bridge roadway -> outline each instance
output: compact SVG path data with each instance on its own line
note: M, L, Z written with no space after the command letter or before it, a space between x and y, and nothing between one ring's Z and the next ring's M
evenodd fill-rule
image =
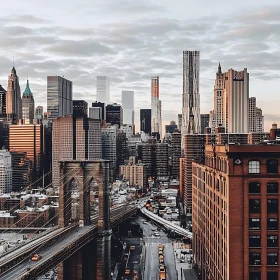
M142 213L158 223L162 224L164 227L177 233L192 239L192 233L189 231L179 226L173 224L173 223L162 218L146 209L147 208L142 207L140 209Z
M8 271L1 275L1 279L10 280L20 280L29 279L27 280L35 279L39 276L45 273L60 263L68 258L77 251L94 238L96 237L97 233L97 224L83 227L74 227L66 234L56 240L56 242L44 248L40 249L40 247L35 251L43 257L40 261L36 262L31 261L32 254L25 258L21 261L15 265L11 267ZM111 221L112 226L118 225L118 223L136 213L137 208L133 205L125 207L121 207L113 210Z

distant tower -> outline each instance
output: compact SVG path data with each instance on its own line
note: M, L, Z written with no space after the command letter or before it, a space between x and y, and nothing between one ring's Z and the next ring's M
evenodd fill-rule
M199 74L200 52L198 51L183 51L183 84L182 107L182 135L189 134L193 134L200 133L200 105L199 82ZM183 142L183 136L182 139Z
M22 104L21 95L18 76L17 76L15 68L13 67L11 71L11 75L8 78L8 87L6 97L6 112L9 118L11 119L15 117L17 120L22 118Z
M123 89L122 94L122 99L123 117L123 124L125 124L132 125L133 131L134 134L135 132L134 113L134 91L124 91Z
M152 132L160 133L161 132L160 125L160 118L161 110L160 106L161 104L159 100L159 76L156 76L151 78L151 105L152 123Z
M97 76L96 87L96 100L103 103L108 104L110 103L110 81L109 77L105 76Z
M225 100L223 88L223 74L222 72L220 63L219 62L218 69L218 70L216 74L216 78L214 88L214 122L212 125L213 127L217 127L221 125L221 126L226 127L224 110L225 104Z
M7 93L5 89L1 86L3 85L0 85L0 115L2 114L6 114L6 93Z
M22 98L22 119L23 119L25 124L31 124L33 123L34 115L34 100L33 95L30 89L29 85L29 81L27 79L27 82L25 90L23 93Z

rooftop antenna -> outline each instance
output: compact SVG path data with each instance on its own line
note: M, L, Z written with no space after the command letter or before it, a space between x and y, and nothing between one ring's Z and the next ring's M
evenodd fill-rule
M14 67L14 55L13 57L13 69Z

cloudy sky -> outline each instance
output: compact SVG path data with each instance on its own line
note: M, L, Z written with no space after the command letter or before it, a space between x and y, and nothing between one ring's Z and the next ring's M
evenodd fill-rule
M273 121L280 123L280 86L280 9L279 0L268 0L264 1L244 0L227 1L221 0L202 0L198 1L182 0L171 1L137 0L13 0L13 5L8 1L1 2L0 31L0 84L7 88L7 78L13 63L13 57L23 93L28 72L31 89L35 97L36 106L43 105L46 109L46 76L51 75L61 75L73 81L73 99L84 99L90 103L95 101L96 93L95 81L97 75L106 75L111 77L111 100L119 103L121 90L135 90L136 124L139 120L139 108L150 108L150 76L160 75L160 94L163 104L163 121L177 120L177 115L181 110L182 78L182 50L201 50L200 79L201 113L208 113L213 107L213 88L216 70L219 60L224 71L230 68L241 70L246 66L250 74L250 96L257 96L257 106L262 108L265 115L265 129L269 129Z

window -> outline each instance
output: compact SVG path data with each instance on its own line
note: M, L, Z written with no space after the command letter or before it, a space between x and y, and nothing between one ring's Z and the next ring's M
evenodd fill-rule
M277 271L275 272L267 272L267 279L272 280L278 280L278 272Z
M271 182L267 183L267 193L278 193L278 183L276 182Z
M276 218L268 218L267 221L267 229L270 230L278 230L278 219Z
M249 193L260 193L260 183L258 182L250 182L249 185Z
M278 236L276 235L268 235L267 238L267 247L278 247Z
M261 236L259 235L250 235L249 238L249 247L261 247Z
M266 165L267 173L276 173L277 175L278 171L278 161L274 159L270 159L272 160L267 160Z
M261 272L249 272L249 280L261 280Z
M256 174L260 173L260 162L256 160L253 160L249 161L249 173L254 174Z
M261 254L259 253L249 253L249 264L252 265L260 265L261 263Z
M278 265L278 253L267 253L267 265Z
M260 208L261 202L260 204L260 199L250 199L249 202L249 212L252 213L260 213Z
M249 229L252 230L260 230L261 226L260 222L260 218L249 218Z
M267 213L277 213L278 211L278 199L268 199L267 202Z

